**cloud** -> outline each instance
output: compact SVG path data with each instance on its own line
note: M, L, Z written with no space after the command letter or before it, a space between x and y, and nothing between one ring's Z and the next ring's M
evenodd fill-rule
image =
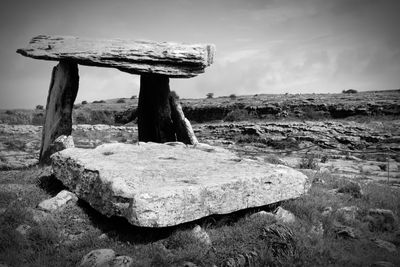
M149 0L129 1L125 0L117 1L54 1L46 0L37 2L33 7L28 0L7 0L0 12L1 55L0 70L0 107L32 107L45 101L52 67L57 64L24 58L15 53L16 48L25 45L31 37L41 33L62 34L100 38L146 39L160 41L172 41L192 43L215 43L217 48L215 63L203 74L191 79L171 79L171 89L176 90L181 97L204 97L206 93L212 92L216 95L297 92L337 92L352 87L358 90L396 88L400 85L400 37L398 33L400 0L377 1L373 0L337 0L333 1L311 0L234 0L206 1L184 0L162 1ZM77 99L87 101L110 98L127 97L138 93L139 76L129 75L116 70L92 68L80 68L81 86Z

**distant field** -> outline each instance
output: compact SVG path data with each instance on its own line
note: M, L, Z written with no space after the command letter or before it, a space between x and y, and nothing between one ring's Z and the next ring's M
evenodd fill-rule
M400 89L396 90L360 92L352 94L266 94L238 96L234 95L213 98L195 99L180 99L186 117L193 122L205 122L218 120L231 121L257 120L296 119L318 120L330 118L336 119L351 118L360 119L372 116L382 116L389 119L400 115ZM73 119L74 124L99 124L122 125L135 120L135 113L138 103L138 97L103 100L97 100L90 103L83 102L74 104ZM29 110L0 110L0 123L9 124L25 124L42 125L45 111L41 109Z

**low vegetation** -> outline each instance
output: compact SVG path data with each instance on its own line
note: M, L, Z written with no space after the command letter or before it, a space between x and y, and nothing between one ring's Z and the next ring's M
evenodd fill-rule
M91 103L97 104L102 103L106 103L106 101L102 100L96 100Z
M358 91L354 89L346 89L348 90L343 90L342 93L347 94L354 94L358 93Z
M238 108L231 111L225 116L224 121L232 122L237 121L242 121L254 119L248 111L244 109L240 109Z
M299 166L300 169L314 169L312 170L318 169L318 161L315 155L313 154L305 154L301 159Z
M274 123L281 128L282 134L274 132L274 127L264 128L248 123L223 123L224 127L213 124L200 125L194 127L199 140L231 148L252 159L261 158L267 163L287 165L298 169L309 177L311 188L308 193L299 198L223 216L213 216L172 228L152 229L134 227L119 218L108 218L98 213L82 200L50 214L44 220L38 219L37 208L38 203L53 196L63 188L62 184L56 182L47 168L35 166L11 170L1 170L0 178L0 262L12 266L76 266L85 254L95 249L110 248L119 254L132 257L136 266L188 266L192 263L201 266L238 266L252 262L256 266L369 266L378 261L390 262L395 266L400 266L399 250L400 244L399 218L400 214L400 188L394 186L398 181L394 174L392 162L400 160L396 153L390 154L389 163L387 153L377 154L359 154L347 151L358 147L340 143L343 152L333 152L337 143L324 142L327 147L310 150L303 149L321 140L317 136L313 140L298 132L314 124L301 123L297 128L284 123ZM114 142L137 143L137 129L97 126L100 130L86 130L93 126L80 127L73 131L75 146L85 148L93 148L104 143ZM115 110L107 109L105 105L91 105L82 102L79 109L74 110L74 123L115 124ZM40 131L30 133L30 138L21 135L17 140L12 132L1 137L1 145L5 151L35 151L39 150ZM37 109L33 111L11 110L1 113L0 119L22 124L29 124L34 120L42 123L45 111ZM237 106L231 98L225 97L200 102L224 101L235 108L219 117L227 121L247 121L260 116L249 113L245 105ZM285 223L270 215L254 214L260 211L272 212L279 206L295 215L296 221ZM395 219L389 223L384 220L371 220L370 209L384 209L394 213ZM381 130L395 141L398 135L398 122L392 123L384 118L378 124L385 129ZM193 237L192 230L196 223L210 235L212 247ZM375 149L383 150L389 145L387 136L380 141L378 134L369 135L366 131L365 138L377 139L371 143ZM303 109L302 118L319 120L323 114L315 113L313 109ZM377 245L376 240L390 243L395 246L395 253ZM112 101L107 101L111 106L120 107L136 102L125 97L126 105L117 105ZM361 170L367 160L375 170ZM25 234L15 230L22 225L28 226ZM0 163L10 160L5 153L0 159ZM333 130L332 122L326 122L327 129ZM308 105L318 96L303 101ZM369 122L368 127L377 127L378 123ZM385 176L388 170L392 176L387 181ZM344 120L336 123L347 124L353 123ZM354 175L346 169L360 171ZM288 103L293 95L286 95ZM281 108L271 104L270 109ZM210 117L212 113L201 112ZM370 178L376 175L377 181Z
M1 185L10 181L24 189L24 196L21 200L16 192L0 192L0 207L6 209L0 219L0 261L12 266L75 266L85 254L94 249L103 248L110 248L122 255L128 255L134 259L134 266L180 266L189 261L200 266L223 265L229 262L252 261L257 266L367 266L378 260L390 261L396 265L400 264L400 260L396 255L376 246L371 240L380 239L399 244L399 238L384 229L371 229L365 217L369 208L391 209L398 217L400 213L400 195L398 190L383 185L367 184L362 186L362 196L354 196L354 186L349 184L348 180L325 173L317 173L313 178L314 183L308 194L296 199L281 203L282 207L295 215L297 220L293 223L278 222L274 216L259 215L251 216L256 210L205 219L197 222L206 230L212 241L212 248L192 237L190 224L177 228L152 231L129 227L127 223L106 218L92 210L84 203L69 206L51 215L51 219L36 223L31 210L42 200L51 197L60 189L54 188L50 190L46 181L53 179L44 169L34 167L20 172L17 178L9 172L2 176ZM335 231L335 223L344 222L337 210L347 206L358 206L357 216L345 223L357 233L357 238L339 237ZM22 223L31 227L24 236L15 230ZM341 189L341 193L331 194L332 190ZM271 211L276 206L262 208ZM330 209L330 213L323 212Z

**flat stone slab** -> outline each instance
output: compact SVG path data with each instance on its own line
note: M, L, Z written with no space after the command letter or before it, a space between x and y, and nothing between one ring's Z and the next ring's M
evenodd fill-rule
M95 149L68 148L52 155L52 166L56 177L74 193L104 215L125 217L132 225L151 227L162 227L176 225L214 214L225 214L248 208L261 206L284 200L298 197L309 189L306 176L299 172L286 166L269 164L261 161L240 158L235 154L225 149L202 144L190 146L175 142L162 144L154 143L123 144L119 143L101 145Z
M215 46L211 44L188 44L167 42L140 41L117 39L96 39L82 38L70 36L60 36L40 35L35 37L31 40L26 48L17 49L18 54L37 59L61 61L59 60L71 60L82 65L117 68L122 71L135 74L145 74L149 73L160 74L173 78L186 78L193 77L203 72L206 67L212 64L215 51Z

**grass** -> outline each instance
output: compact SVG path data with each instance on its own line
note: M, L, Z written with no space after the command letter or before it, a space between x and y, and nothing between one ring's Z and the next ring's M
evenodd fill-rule
M319 168L317 159L315 155L313 154L305 154L301 159L299 166L300 169L313 169L315 170Z
M16 172L4 172L0 185L11 182L26 185L28 189L23 194L16 192L0 193L0 208L7 207L6 211L0 219L0 262L4 262L11 266L75 266L87 252L100 248L111 248L119 254L133 257L136 266L181 266L186 262L191 262L200 266L222 265L231 262L252 261L257 266L365 266L379 260L385 260L400 265L400 260L394 255L373 245L371 237L395 242L393 234L383 231L370 231L363 219L370 208L378 208L391 209L398 217L400 213L400 193L395 189L370 183L362 186L363 196L354 198L351 190L345 190L340 194L329 193L330 189L351 188L349 181L328 173L317 173L309 193L299 198L281 203L282 207L293 213L297 219L295 223L288 224L278 223L273 216L249 216L254 210L231 215L205 219L198 222L208 233L212 241L211 248L194 238L191 233L193 223L170 229L153 230L134 227L120 220L108 219L92 210L85 204L71 205L58 212L53 213L50 220L39 223L35 222L28 208L33 208L42 200L53 196L61 187L49 188L53 177L48 175L48 171L38 167ZM360 235L358 239L347 239L337 238L333 232L335 221L341 221L340 216L335 211L343 206L357 206L359 211L355 220L347 223ZM27 224L32 227L25 237L14 230L21 224ZM332 207L332 213L325 217L322 213L326 207ZM104 239L98 239L102 233L106 233L108 237ZM322 225L323 232L316 231L317 225Z
M239 121L253 120L256 118L253 114L249 113L246 109L241 109L237 108L235 109L234 109L227 114L223 120L226 121L230 122Z
M308 194L296 199L283 202L279 204L297 216L297 222L290 224L278 224L273 217L249 217L251 213L262 209L269 210L273 207L264 207L224 216L207 218L197 222L209 235L213 244L211 248L205 246L191 235L192 224L187 224L179 227L155 230L130 226L125 221L114 218L106 218L93 210L83 202L66 207L62 211L52 214L52 219L43 223L36 223L29 209L34 208L43 200L55 195L60 189L61 185L54 184L49 171L40 167L34 167L23 170L5 171L0 172L0 208L7 208L0 218L0 263L4 262L11 266L76 266L86 253L99 248L110 248L122 255L128 255L134 259L134 266L180 266L189 261L200 266L222 265L231 262L253 261L258 266L367 266L378 260L388 261L400 266L398 256L376 247L370 239L377 238L400 244L400 237L384 229L370 229L366 217L370 208L379 208L392 210L396 216L400 216L400 195L398 189L374 183L358 184L334 174L315 172L312 186ZM89 131L77 130L72 133L78 146L81 139L99 140L99 144L112 141L133 142L137 134L124 131ZM276 140L250 135L237 136L236 142L246 144L258 144L284 150L298 148L300 143L294 138ZM335 223L340 223L353 228L359 238L353 239L338 238L335 234ZM357 206L358 210L354 220L347 221L337 211L341 207ZM318 162L329 160L310 154L304 157L303 167L317 169ZM25 237L14 231L21 224L27 224L32 227ZM25 142L6 143L7 148L23 149ZM282 163L277 156L270 156L264 160L271 163ZM333 210L327 215L322 214L329 207ZM18 185L11 189L7 189L8 184ZM98 239L102 234L106 234L108 238Z
M346 188L345 184L350 184L348 180L338 178L332 175L324 173L319 173L315 180L323 181L323 183L314 184L308 194L298 199L283 203L283 207L294 213L299 220L297 233L303 243L308 244L306 247L302 246L303 251L301 260L310 264L321 263L316 265L325 265L329 262L335 265L358 266L365 266L369 265L375 261L384 260L399 264L399 260L395 255L381 249L378 249L371 244L370 238L378 238L390 241L394 233L382 232L371 232L364 219L368 209L373 208L391 209L398 217L400 213L400 195L398 190L392 188L371 183L363 186L363 197L354 197L352 190L345 191L341 194L337 195L333 194L326 194L327 190L334 188ZM353 205L359 208L356 219L348 224L359 234L359 238L352 240L347 240L337 239L332 233L334 221L341 221L340 214L334 212L339 208ZM321 222L325 230L322 238L320 237L316 240L309 234L310 228ZM327 207L332 207L333 212L329 216L324 217L321 212Z

